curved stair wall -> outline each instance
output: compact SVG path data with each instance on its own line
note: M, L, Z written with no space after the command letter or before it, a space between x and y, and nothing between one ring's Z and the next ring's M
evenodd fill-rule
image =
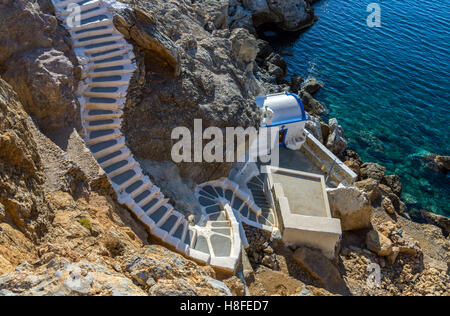
M225 179L201 185L197 190L197 196L202 206L202 217L197 225L192 225L181 212L177 211L164 196L159 188L146 176L126 144L125 139L121 132L122 116L130 80L136 68L133 48L115 28L112 21L115 7L125 6L113 0L52 0L56 10L56 15L68 30L72 38L74 51L84 69L85 77L78 90L82 122L86 145L107 175L118 197L120 203L126 205L131 211L149 230L152 234L194 260L230 271L234 271L240 258L241 248L241 240L246 241L241 222L270 231L274 224L269 220L270 216L254 203L251 196L241 191L236 183ZM71 13L69 6L75 4L80 5L81 25L72 27L66 23Z

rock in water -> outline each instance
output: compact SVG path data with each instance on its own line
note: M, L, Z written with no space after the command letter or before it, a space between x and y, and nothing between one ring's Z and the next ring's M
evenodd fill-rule
M326 110L325 106L315 99L308 93L302 89L301 94L301 98L304 105L306 111L310 112L311 114L318 115L318 116L327 113L327 108Z
M323 86L323 84L319 82L314 78L310 78L306 83L303 89L305 91L312 95L313 95L319 91Z
M382 182L391 188L394 194L395 194L400 198L401 198L402 192L402 184L398 175L388 175L387 177L386 175L382 181Z
M370 222L372 211L372 207L366 193L355 187L338 187L337 189L328 189L328 195L332 217L341 219L342 230L345 231L356 230L370 227L372 222Z
M297 31L314 22L314 13L308 1L302 0L289 0L277 1L255 0L242 0L243 8L247 10L251 13L255 27L258 27L268 23L276 25L283 30L288 31Z

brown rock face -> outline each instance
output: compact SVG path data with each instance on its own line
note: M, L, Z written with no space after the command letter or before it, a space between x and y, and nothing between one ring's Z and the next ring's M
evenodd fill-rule
M372 179L366 179L355 183L355 186L364 191L367 193L370 201L372 203L376 200L381 197L381 192L378 186L378 182L376 180Z
M77 103L74 93L77 86L77 81L74 76L73 69L77 62L66 41L66 32L58 23L57 19L49 13L44 12L52 7L47 1L41 1L17 0L0 3L0 74L14 89L18 93L19 99L29 114L35 116L41 128L47 131L58 129L67 126L75 126L78 116Z
M28 126L29 122L27 114L23 110L23 106L17 101L18 97L7 83L0 78L0 198L1 210L0 219L13 223L25 234L34 239L44 233L46 224L50 220L51 216L44 198L41 186L44 180L41 170L41 163L35 144Z
M398 175L388 175L390 176L385 176L382 182L391 188L394 194L395 194L400 198L402 194L402 184Z
M261 93L261 89L253 74L257 49L257 41L247 31L238 29L233 31L221 30L210 33L204 29L204 20L198 16L193 8L183 5L183 10L179 9L180 3L172 1L157 1L158 5L149 5L141 2L131 10L122 11L115 19L116 25L135 45L138 55L138 61L141 71L137 76L143 79L131 85L122 128L131 149L138 158L159 161L172 161L171 153L172 147L178 140L171 140L171 131L177 127L187 127L193 132L194 119L201 119L203 130L211 126L222 128L240 126L245 128L259 125L259 115L253 97ZM197 182L202 182L227 175L232 164L218 163L178 163L177 167L184 178L190 178ZM171 11L175 16L166 13Z

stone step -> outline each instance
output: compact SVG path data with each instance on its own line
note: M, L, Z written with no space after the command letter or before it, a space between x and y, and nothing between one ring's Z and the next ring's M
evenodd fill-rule
M125 140L122 136L121 138L107 141L90 146L89 147L95 159L99 160L101 158L108 155L120 150L125 147L126 147L125 143Z
M86 139L86 143L88 146L105 141L117 138L120 138L122 135L120 130L118 129L105 129L103 130L99 130L93 131L88 134L88 138Z
M126 85L127 87L132 76L131 72L130 74L119 75L111 76L100 77L90 78L87 81L88 87L114 87L123 86Z
M117 41L123 39L123 35L117 32L106 34L105 34L88 37L79 39L74 41L73 43L73 47L77 48L81 48L86 47L97 44L105 43L106 42Z
M152 182L149 180L147 176L145 176L140 179L139 179L134 183L128 187L125 190L127 194L129 194L132 199L134 199L141 194L146 190L151 189L153 186Z
M127 47L126 43L123 38L119 39L109 41L105 41L101 43L84 46L81 48L83 49L85 54L88 55L93 55L112 50L125 48Z
M143 206L142 207L142 208L148 217L149 216L160 207L165 204L169 202L169 200L164 198L163 196L160 196L156 198L150 201L150 202Z
M128 171L138 166L138 163L131 158L131 159L118 162L104 169L105 172L111 177L115 177Z
M80 10L82 13L89 10L96 8L98 9L103 4L98 0L92 0L80 5L79 6ZM74 11L70 10L67 10L67 8L66 6L66 10L62 10L60 14L63 16L65 16L70 14ZM77 2L72 2L75 3L81 3L81 1Z
M110 119L115 119L120 118L124 115L122 110L85 110L82 116L82 120L85 121L94 121Z
M85 1L77 0L68 0L62 1L60 0L56 1L54 0L55 8L60 10L64 10L66 9L68 5L73 4L77 4L89 2L91 0L83 0Z
M132 156L131 152L127 147L123 149L115 152L98 160L98 162L102 168L105 168L111 166L111 165L120 161L128 158Z
M121 65L109 67L100 68L94 69L95 70L89 72L88 77L93 78L111 76L121 75L134 73L135 69L134 65L129 64L131 65Z
M139 166L135 166L134 168L126 171L113 177L110 177L114 190L119 193L121 192L134 182L142 177L142 171L140 167Z
M133 53L131 51L126 44L123 48L117 48L110 50L93 54L90 55L89 58L90 63L97 63L103 61L103 60L115 57L120 56L131 54ZM134 53L133 55L133 59L134 57Z
M106 98L125 98L127 94L127 86L121 86L119 87L90 87L83 92L83 96L87 97Z
M178 246L181 241L179 238L177 238L173 235L175 231L179 225L181 223L185 220L184 215L180 213L175 210L174 209L168 218L158 227L166 234L166 235L163 240L167 243L168 243L174 246L174 247L178 247Z
M85 127L88 132L103 130L117 129L120 130L121 126L121 119L106 119L108 120L89 121L87 125Z
M144 190L140 195L136 196L134 200L136 201L136 202L141 208L148 204L151 201L162 194L159 188L155 186L154 186L149 190Z
M87 40L91 38L92 37L105 35L110 34L120 34L111 23L108 23L108 24L90 28L76 32L74 32L70 31L72 39L75 41L78 40Z
M85 32L88 32L93 29L102 27L107 26L113 25L113 23L112 19L102 19L104 20L97 21L79 26L77 26L69 28L71 33L77 35L81 34Z
M124 106L125 100L126 99L115 99L112 101L107 100L102 98L89 98L86 102L85 107L86 109L113 110L122 110Z
M111 58L102 60L95 62L89 63L89 69L92 70L99 68L116 66L123 65L133 64L133 60L128 56L124 55L120 55ZM134 59L134 54L133 57Z

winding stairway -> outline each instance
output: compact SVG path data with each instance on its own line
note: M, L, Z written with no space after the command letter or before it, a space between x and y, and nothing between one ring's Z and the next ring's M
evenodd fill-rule
M241 222L269 231L276 227L276 217L269 208L257 206L254 201L250 190L240 190L238 184L226 178L200 185L195 192L202 207L202 217L196 225L189 223L185 216L174 208L143 171L127 146L121 131L122 116L130 80L136 68L134 60L133 48L115 28L112 21L115 9L125 6L113 0L52 0L56 10L56 14L71 35L75 52L85 71L85 78L79 88L79 98L83 128L86 136L85 141L87 146L107 175L121 203L127 206L131 211L149 230L155 236L195 260L226 270L234 271L240 258L242 242L247 243ZM71 21L74 12L79 12L81 16L80 22L75 27ZM260 181L258 186L263 189Z

